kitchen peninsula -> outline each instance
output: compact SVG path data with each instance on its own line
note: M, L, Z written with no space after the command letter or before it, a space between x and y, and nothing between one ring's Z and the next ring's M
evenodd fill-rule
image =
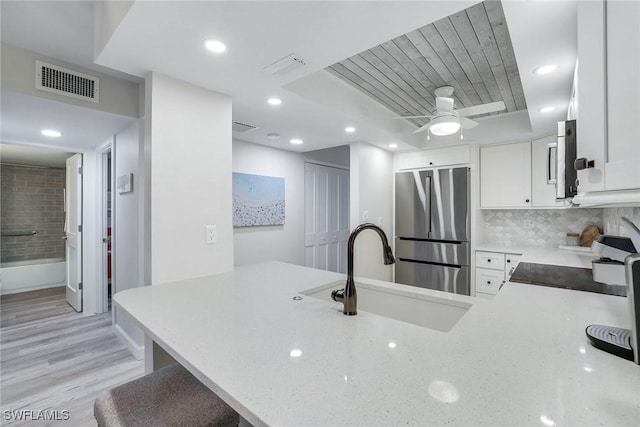
M412 292L454 303L472 304L467 313L446 333L361 311L357 316L343 316L341 305L299 294L306 290L343 279L344 275L276 262L239 266L231 273L122 291L114 296L115 304L133 317L148 335L253 425L421 425L510 425L514 426L589 425L638 425L640 418L640 366L591 347L583 331L592 322L628 328L628 308L626 298L507 282L493 301L416 288ZM402 285L365 279L371 283L391 289L407 289Z

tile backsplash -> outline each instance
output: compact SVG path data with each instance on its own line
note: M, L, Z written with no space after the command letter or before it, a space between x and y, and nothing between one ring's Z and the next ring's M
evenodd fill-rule
M556 248L561 245L567 245L567 238L566 233L570 232L579 234L589 225L594 224L603 229L603 217L605 209L588 209L563 209L497 210L481 210L478 223L482 228L479 234L481 242L509 247Z
M632 207L630 208L610 208L604 209L604 229L607 234L622 236L630 236L629 232L620 218L622 217L626 217L632 221L640 229L640 207Z

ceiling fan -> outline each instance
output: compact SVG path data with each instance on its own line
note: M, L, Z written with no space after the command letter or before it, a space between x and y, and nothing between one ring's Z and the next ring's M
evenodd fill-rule
M436 111L431 115L407 116L394 117L403 119L422 118L430 118L430 122L414 131L413 133L417 133L428 130L435 135L441 136L456 133L461 127L465 129L470 129L478 125L479 123L466 117L471 116L504 110L505 106L503 101L494 102L458 109L454 109L454 101L451 97L454 91L454 87L448 86L438 87L434 92L436 97Z

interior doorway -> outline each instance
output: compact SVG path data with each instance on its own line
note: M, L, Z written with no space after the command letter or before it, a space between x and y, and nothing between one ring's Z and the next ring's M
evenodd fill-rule
M346 273L347 249L347 243L350 231L349 226L349 170L340 168L305 162L305 265L309 267L342 273Z
M113 218L112 214L113 208L113 166L112 147L110 143L101 153L101 160L100 164L101 174L100 178L101 198L101 217L100 226L101 240L102 244L100 257L101 263L100 271L101 283L100 287L102 296L102 306L103 312L111 311L111 299L112 295L114 271L113 240Z

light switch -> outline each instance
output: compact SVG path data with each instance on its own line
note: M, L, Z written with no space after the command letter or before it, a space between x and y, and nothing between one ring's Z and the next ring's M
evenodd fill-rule
M206 226L206 243L209 244L216 244L217 242L217 230L216 225L210 225Z

